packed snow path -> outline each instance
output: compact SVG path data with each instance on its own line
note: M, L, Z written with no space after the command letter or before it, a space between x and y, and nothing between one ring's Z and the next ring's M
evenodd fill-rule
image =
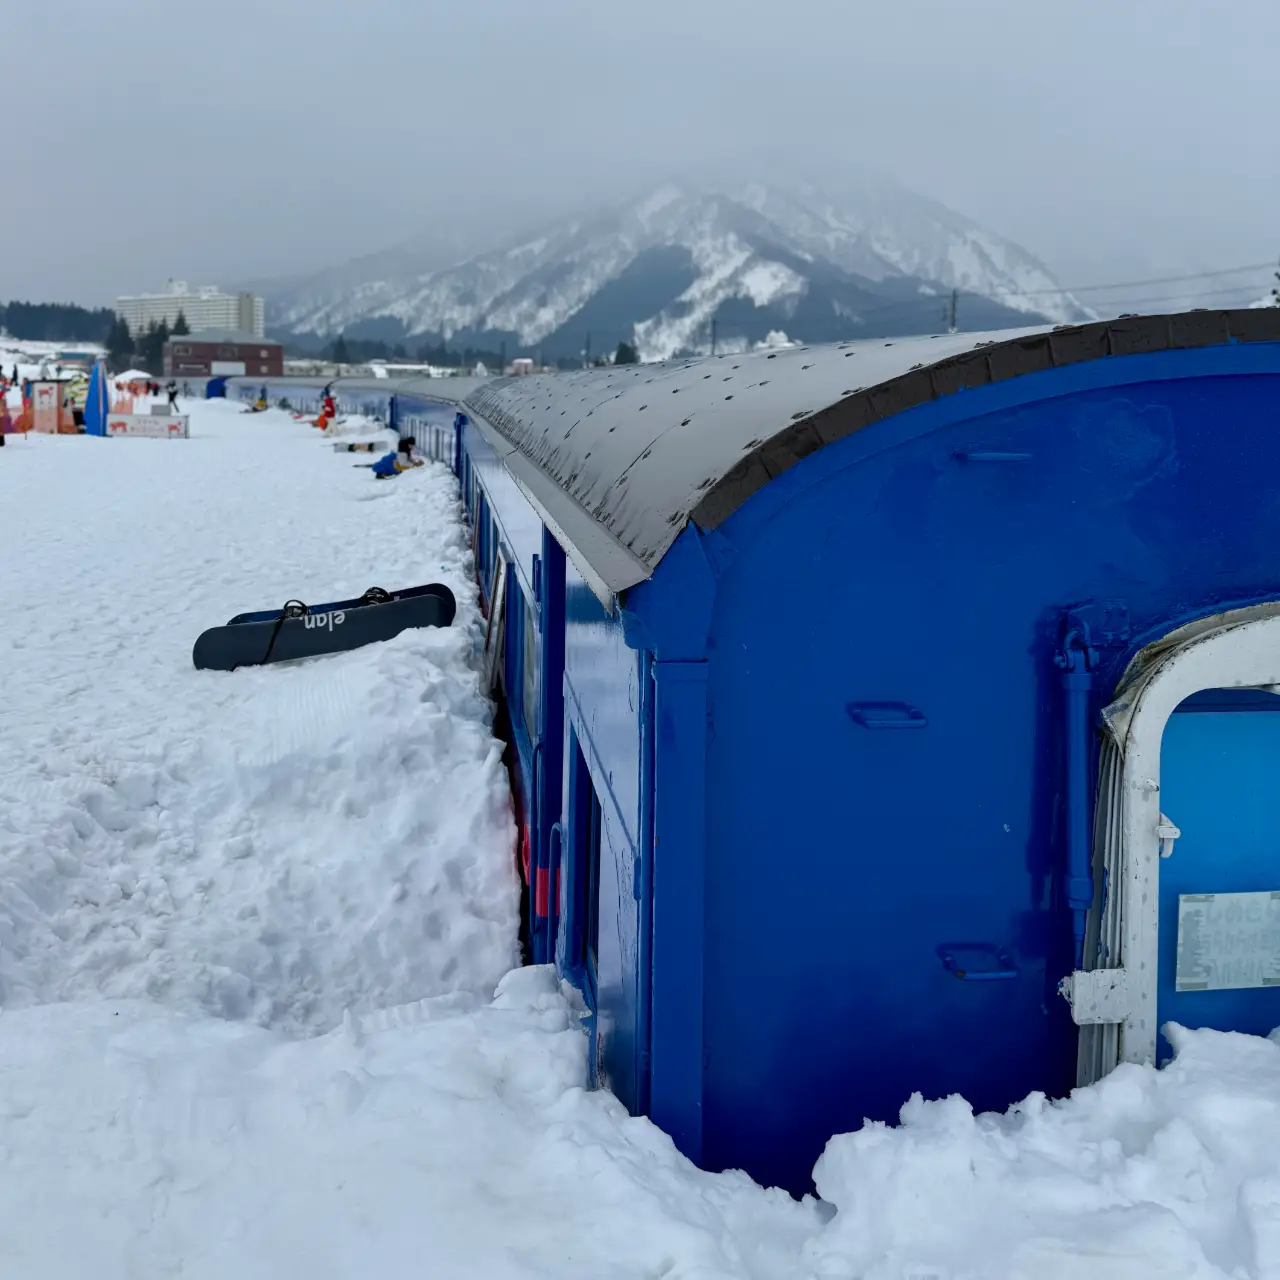
M235 404L194 402L190 441L13 438L0 456L0 504L8 537L0 573L0 1000L6 1008L87 997L143 997L300 1033L334 1027L347 1007L372 1008L461 989L487 994L516 959L516 903L507 787L472 657L479 615L453 477L437 465L382 483L286 414L243 415ZM190 649L199 631L294 596L312 602L440 580L459 598L456 625L297 666L212 673L193 670Z

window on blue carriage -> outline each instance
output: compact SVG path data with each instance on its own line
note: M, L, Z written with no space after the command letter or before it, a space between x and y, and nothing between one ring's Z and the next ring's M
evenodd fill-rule
M540 642L536 613L526 599L523 612L522 661L521 681L522 691L522 713L526 734L531 743L537 741L540 685Z
M580 924L578 959L594 987L598 968L599 913L599 887L602 840L602 808L580 745L575 752L574 804L572 846L573 852L572 882L578 898L577 911Z
M587 879L584 924L584 944L586 968L594 981L598 971L599 903L599 880L602 827L602 808L594 789L590 789L586 852Z

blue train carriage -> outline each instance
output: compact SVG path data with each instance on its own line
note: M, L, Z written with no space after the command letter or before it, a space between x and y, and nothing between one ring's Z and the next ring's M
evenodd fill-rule
M325 378L317 375L295 376L286 375L278 377L235 376L226 379L226 397L251 405L265 392L268 404L273 407L281 407L308 414L319 412L325 386L331 387L340 414L361 414L384 424L390 424L390 406L398 385L387 379L365 378Z
M908 1095L963 1093L979 1108L1003 1108L1035 1089L1057 1096L1125 1061L1159 1061L1165 1021L1265 1032L1280 1023L1279 868L1263 811L1280 754L1280 499L1280 309L1130 318L1057 329L874 342L492 382L467 397L458 463L488 601L506 592L505 664L529 866L532 958L555 961L587 997L597 1073L633 1111L651 1115L695 1161L803 1191L826 1138L871 1118L894 1120Z

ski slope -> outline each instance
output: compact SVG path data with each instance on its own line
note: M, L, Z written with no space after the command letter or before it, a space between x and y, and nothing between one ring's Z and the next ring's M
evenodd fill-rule
M798 1203L739 1174L699 1172L647 1121L631 1118L607 1092L589 1092L579 1005L550 969L516 969L516 897L509 798L475 665L480 620L453 477L433 465L382 484L288 415L195 402L190 441L12 438L0 458L0 834L0 1275L21 1280L182 1276L203 1280L381 1280L670 1278L677 1280L1246 1280L1280 1277L1280 1044L1243 1036L1185 1032L1166 1071L1128 1067L1061 1104L1033 1098L1003 1116L974 1116L961 1099L911 1102L898 1129L877 1125L832 1139L815 1172L820 1199ZM310 602L436 579L459 598L457 624L298 666L197 674L189 647L203 627L295 595Z

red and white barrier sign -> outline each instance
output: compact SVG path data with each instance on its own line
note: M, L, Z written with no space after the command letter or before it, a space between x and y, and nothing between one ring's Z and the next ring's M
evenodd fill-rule
M108 436L125 436L159 438L189 438L188 416L135 415L113 414L108 417L106 427Z

